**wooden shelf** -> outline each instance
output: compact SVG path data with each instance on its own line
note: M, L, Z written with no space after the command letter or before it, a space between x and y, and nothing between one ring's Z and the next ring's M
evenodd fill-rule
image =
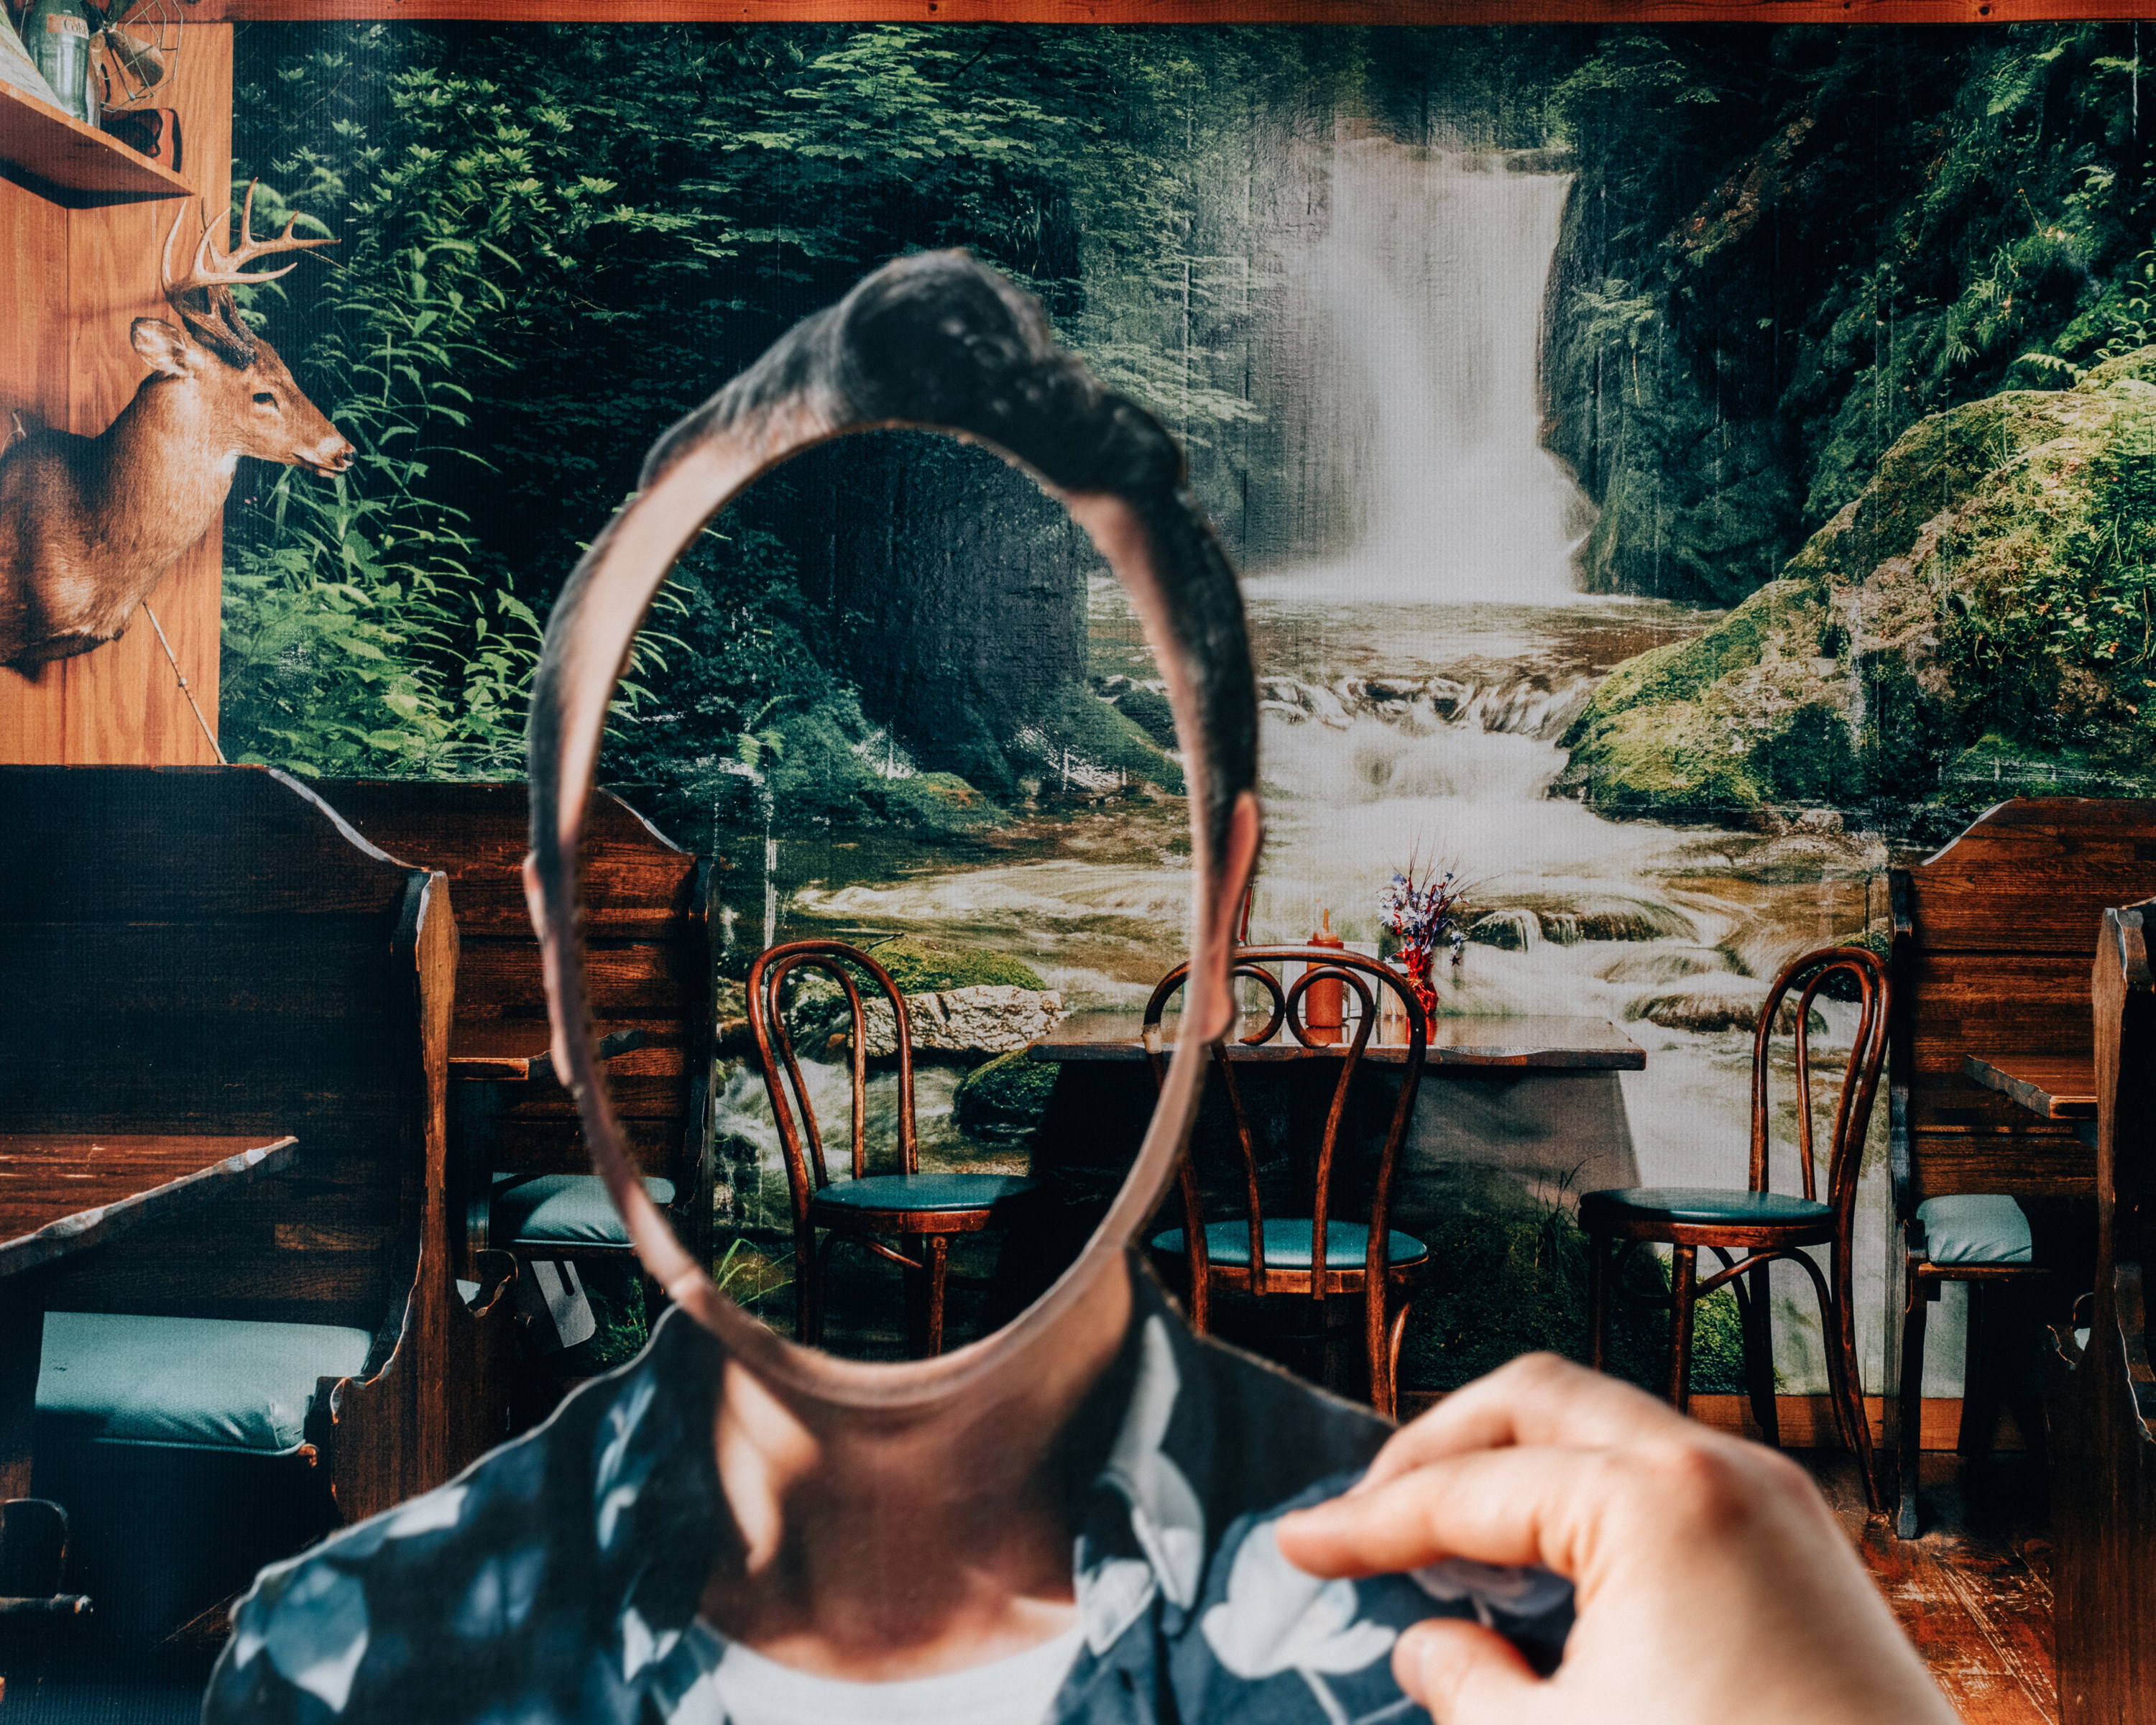
M113 137L18 90L0 83L0 175L69 208L89 208L192 196L195 189L179 175L141 155Z

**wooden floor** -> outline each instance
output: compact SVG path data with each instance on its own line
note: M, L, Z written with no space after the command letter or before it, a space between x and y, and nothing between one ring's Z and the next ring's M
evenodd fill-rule
M1970 1475L1951 1454L1927 1454L1920 1478L1924 1531L1916 1541L1897 1541L1886 1518L1866 1514L1857 1470L1845 1451L1813 1451L1805 1459L1902 1623L1965 1725L2056 1725L2058 1713L2052 1635L2052 1600L2047 1512L2040 1464L2030 1455L2001 1455L1982 1476Z

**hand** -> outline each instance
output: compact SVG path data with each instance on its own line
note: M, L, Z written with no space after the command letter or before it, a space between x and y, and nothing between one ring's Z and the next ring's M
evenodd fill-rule
M1394 1655L1397 1679L1442 1725L1721 1724L1739 1716L1753 1725L1948 1725L1955 1720L1810 1478L1778 1451L1712 1432L1637 1390L1547 1354L1521 1358L1453 1394L1394 1437L1350 1494L1282 1519L1276 1536L1283 1554L1306 1571L1329 1578L1407 1571L1453 1555L1496 1564L1543 1564L1574 1581L1578 1615L1558 1671L1541 1680L1502 1636L1472 1621L1431 1620L1403 1634Z

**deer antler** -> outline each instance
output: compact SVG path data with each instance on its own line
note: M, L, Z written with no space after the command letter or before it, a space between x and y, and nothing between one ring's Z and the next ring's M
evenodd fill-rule
M276 280L296 267L296 261L281 269L249 274L241 266L274 254L311 249L339 243L335 238L296 239L293 234L299 216L295 212L280 236L257 240L251 234L252 203L258 182L250 182L242 210L242 244L230 254L219 250L215 230L205 212L201 238L189 266L177 280L172 275L172 254L186 213L183 208L168 235L160 270L165 297L193 331L230 363L241 368L254 362L254 341L230 293L231 285ZM204 300L201 310L187 303L184 296L199 293Z

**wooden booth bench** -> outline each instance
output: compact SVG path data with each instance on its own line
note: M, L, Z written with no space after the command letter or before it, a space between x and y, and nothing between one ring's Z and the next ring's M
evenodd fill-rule
M243 1134L297 1139L289 1168L48 1266L35 1435L37 1496L59 1499L74 1518L76 1580L137 1629L165 1627L245 1584L259 1563L443 1482L505 1435L514 1343L514 1264L497 1254L460 1288L448 1215L445 1106L449 1028L459 952L447 882L372 848L308 790L269 769L0 767L0 837L9 877L0 902L0 1132L91 1135Z
M2051 1485L2056 1667L2061 1725L2123 1725L2156 1717L2156 1339L2149 1322L2150 1280L2156 1269L2156 978L2149 963L2148 935L2156 924L2156 899L2108 911L2097 935L2091 986L2095 1008L2095 1055L2086 1075L2097 1115L2098 1247L2094 1289L2076 1322L2057 1327L2046 1402L2055 1458Z
M1960 1446L1966 1455L1987 1448L2003 1394L2019 1367L1986 1342L1987 1319L1999 1317L1991 1294L2006 1286L2050 1283L2043 1293L2062 1308L2087 1287L2094 1245L2095 1150L2076 1125L2095 1111L2064 1098L2040 1113L2000 1086L1999 1065L2032 1071L2089 1065L2092 1045L2089 951L2105 909L2144 897L2156 885L2156 802L2046 798L2008 801L1987 812L1954 841L1917 866L1892 872L1889 1068L1892 1178L1903 1273L1888 1282L1902 1296L1898 1340L1898 1532L1906 1538L1917 1532L1917 1475L1926 1311L1948 1280L1969 1284L1971 1300ZM2082 1199L2087 1215L2070 1213L2050 1253L2028 1210ZM2025 1399L2025 1422L2038 1417Z
M540 949L524 896L521 865L530 847L529 800L525 783L324 780L313 788L375 845L415 866L444 872L454 897L463 944L449 1049L453 1171L463 1239L472 1251L505 1247L531 1265L598 1258L634 1263L621 1224L590 1165L574 1096L554 1076ZM581 850L583 931L590 1003L613 1104L648 1187L685 1246L708 1266L713 1236L715 973L710 930L715 876L710 863L675 846L617 796L594 792Z

